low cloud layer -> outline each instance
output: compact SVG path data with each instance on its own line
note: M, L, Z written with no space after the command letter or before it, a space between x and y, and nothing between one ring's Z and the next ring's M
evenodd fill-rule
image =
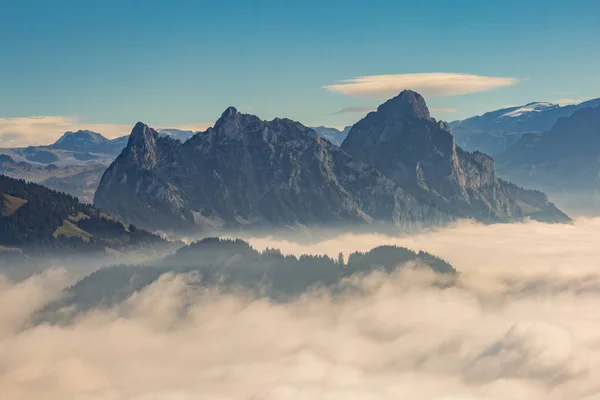
M188 283L197 276L167 275L113 310L91 313L67 327L49 326L25 327L26 316L39 305L55 297L66 280L60 271L51 271L18 284L0 280L0 394L9 399L251 399L280 400L315 399L521 400L600 400L600 321L597 316L600 303L599 245L600 219L587 219L571 225L520 224L483 226L469 222L415 236L343 235L309 246L273 239L253 239L255 247L280 247L285 253L326 253L334 256L387 243L427 250L448 259L460 272L457 285L446 288L432 272L408 268L390 277L377 273L351 282L359 289L334 299L325 292L312 293L293 303L277 304L236 294L192 290Z
M519 80L511 77L494 77L455 73L419 73L415 74L398 74L363 76L357 77L323 87L328 91L360 98L383 99L391 98L403 90L410 89L418 92L425 97L440 97L480 92L516 85Z
M100 133L104 136L111 139L122 136L128 135L133 127L134 123L130 125L124 124L100 124L86 123L76 116L36 116L32 117L8 118L0 118L0 147L23 147L33 145L47 145L53 143L67 131L88 130ZM202 123L185 124L169 126L164 128L170 128L199 131L208 128L212 124Z

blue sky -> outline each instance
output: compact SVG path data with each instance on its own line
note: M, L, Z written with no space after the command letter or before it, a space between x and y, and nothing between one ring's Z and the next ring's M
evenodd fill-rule
M312 125L344 126L361 118L361 112L337 112L344 109L363 110L381 103L387 93L365 95L351 90L331 91L323 87L364 76L428 73L450 73L514 79L498 87L487 87L485 81L477 93L453 95L444 88L444 76L436 78L426 96L436 118L448 120L462 118L500 107L534 101L581 100L600 96L600 46L600 2L593 0L563 1L546 0L514 1L324 1L160 1L0 0L0 133L6 133L33 115L59 120L62 127L106 127L108 137L140 120L154 126L197 126L213 122L229 104L267 119L282 115ZM35 124L25 130L42 141L47 139Z

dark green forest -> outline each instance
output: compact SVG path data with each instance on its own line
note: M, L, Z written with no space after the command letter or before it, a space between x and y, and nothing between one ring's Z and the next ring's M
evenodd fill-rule
M161 242L162 238L132 226L128 227L104 214L94 206L80 203L77 198L64 193L54 191L40 185L0 175L0 210L9 208L7 195L25 202L18 207L13 207L10 213L6 212L0 214L0 246L24 248L31 252L46 250L50 248L84 251L103 251L106 246L121 248ZM64 225L66 220L72 231L62 235L55 234L60 227Z
M162 275L168 272L179 273L196 273L201 277L199 285L207 287L218 287L225 291L238 290L268 297L276 301L285 301L296 297L315 287L327 287L335 291L345 278L380 270L390 273L409 261L417 261L422 268L429 268L441 274L453 275L457 272L449 263L430 254L393 246L382 246L365 253L356 252L349 255L348 262L344 262L341 254L335 259L322 255L303 255L299 257L282 254L278 249L270 249L260 252L253 248L246 241L214 238L207 238L180 249L166 258L143 265L118 265L100 269L83 279L67 290L67 294L62 300L48 306L41 314L47 319L54 319L58 310L74 306L75 312L83 312L93 308L114 306L158 279Z

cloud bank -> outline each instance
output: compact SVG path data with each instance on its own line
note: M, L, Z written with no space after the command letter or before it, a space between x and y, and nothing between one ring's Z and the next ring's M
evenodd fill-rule
M283 247L284 252L299 254L306 252L332 254L369 249L374 245L392 243L431 251L451 261L460 272L457 285L444 286L432 272L408 268L391 276L377 273L353 280L357 289L337 298L320 291L283 305L234 293L192 290L189 281L198 277L169 274L114 309L89 313L71 325L26 327L23 318L45 299L53 298L58 285L46 285L42 276L16 284L0 283L0 312L3 316L0 334L0 393L11 399L210 399L298 400L302 399L353 400L417 399L422 400L596 400L600 398L600 321L596 315L600 304L599 238L600 218L569 225L547 225L536 223L484 226L467 223L414 236L343 235L309 246L271 239L254 239L256 247ZM44 293L22 307L14 307L18 299L26 300L36 287Z
M510 77L495 77L456 73L419 73L415 74L398 74L363 76L345 80L340 83L324 86L327 91L338 93L353 97L377 99L387 99L396 95L403 90L410 89L418 92L425 97L441 97L481 92L514 85L518 83L518 79Z
M127 135L131 132L133 125L121 124L99 124L85 123L80 117L74 116L35 116L33 117L7 118L0 118L0 147L23 147L33 145L47 145L53 143L67 131L88 130L100 133L104 136L110 139ZM199 131L207 129L212 124L202 123L192 123L186 124L169 126L164 128L170 128Z

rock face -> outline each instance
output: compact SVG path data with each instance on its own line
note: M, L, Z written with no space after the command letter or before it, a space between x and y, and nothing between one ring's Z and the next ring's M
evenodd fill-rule
M472 217L482 221L506 221L523 218L528 213L495 176L492 159L480 153L469 154L456 147L446 127L432 119L422 97L414 92L403 92L400 96L387 102L353 127L340 149L321 137L313 130L286 118L264 121L253 115L242 114L232 107L227 109L213 127L192 137L184 143L160 135L140 122L134 127L126 147L104 174L94 198L95 204L125 221L148 229L169 230L202 227L207 229L258 226L325 225L347 222L390 222L406 228L435 224L462 217ZM554 207L546 202L529 206L528 210ZM555 221L569 220L557 210L557 214L548 219Z
M135 224L153 229L222 228L245 226L288 226L298 224L329 224L333 223L387 221L408 227L421 225L426 221L445 221L453 217L426 204L422 204L383 174L320 137L314 131L288 119L264 121L253 115L242 114L232 107L224 112L213 128L196 135L184 143L160 136L156 131L141 123L134 127L125 150L105 172L95 196L95 204L102 205L107 211Z
M447 125L431 118L424 99L417 93L407 90L384 103L353 126L341 147L358 158L373 166L395 182L413 193L419 198L450 214L466 218L472 217L485 222L504 221L523 218L527 213L526 207L522 206L517 190L508 190L505 183L496 177L493 158L478 152L470 153L464 151L456 145ZM551 209L554 207L545 200L532 206Z

